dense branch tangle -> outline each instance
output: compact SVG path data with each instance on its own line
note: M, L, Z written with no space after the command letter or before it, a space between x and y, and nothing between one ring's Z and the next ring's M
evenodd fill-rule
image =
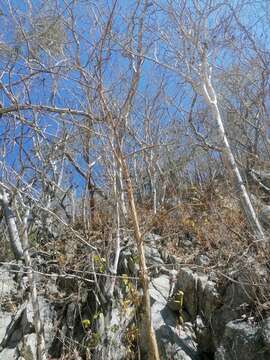
M212 1L156 1L138 0L133 2L101 1L97 3L81 1L57 2L26 1L24 11L4 0L2 20L11 33L4 33L0 43L0 97L0 149L2 208L14 216L6 216L6 223L15 258L23 258L23 249L16 225L28 207L35 226L39 226L43 235L33 246L43 246L42 242L49 243L66 227L87 250L87 255L106 259L104 283L95 276L96 292L108 310L115 295L119 265L126 229L131 229L139 256L140 278L143 294L143 307L147 328L150 359L159 359L157 344L151 322L149 291L150 276L146 265L143 240L146 229L160 230L167 223L164 214L175 212L176 224L183 220L183 214L176 211L185 201L185 189L196 188L205 189L214 183L215 178L232 179L235 184L235 195L241 198L244 215L255 240L263 240L265 235L251 200L244 174L252 170L257 174L269 164L269 101L266 89L268 85L269 41L248 30L253 26L263 27L268 15L261 10L260 25L241 22L244 14L254 11L258 5L239 2L235 8L227 2L217 4ZM95 231L107 238L102 246L92 243ZM28 195L30 188L38 194L35 198ZM163 224L153 225L160 215Z

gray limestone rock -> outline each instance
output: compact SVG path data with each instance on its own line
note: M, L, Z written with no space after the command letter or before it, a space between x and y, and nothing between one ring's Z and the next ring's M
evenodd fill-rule
M213 340L215 346L218 346L223 336L226 324L233 320L237 319L238 317L238 313L225 303L223 306L218 309L213 313L211 321L211 325Z
M11 295L17 291L17 285L15 281L14 280L14 275L11 271L11 270L10 266L6 266L4 265L0 267L0 290L1 298L4 298Z
M200 353L204 354L213 353L215 349L212 338L212 335L210 329L204 323L201 317L197 316L195 323L195 327L196 341L198 344L198 348L200 349Z
M262 326L262 336L263 342L265 346L269 351L270 349L270 317L269 317L263 321Z
M158 266L162 266L164 263L159 252L158 247L150 244L146 244L145 247L145 254L147 266L154 266L152 267Z
M170 288L170 280L169 276L163 274L158 277L153 279L150 283L149 290L152 301L153 300L163 304L166 305L168 299Z
M198 255L195 260L195 263L200 266L208 266L210 262L210 261L209 257L207 255L201 254L203 255Z
M0 352L0 359L7 360L18 360L18 356L19 356L18 352L16 348L6 348L1 351Z
M160 351L160 355L161 359L192 360L197 358L197 351L196 344L194 340L194 331L191 324L185 324L185 326L180 326L179 321L179 313L172 311L167 305L167 300L169 296L171 285L169 276L165 275L161 275L152 281L149 290L152 304L151 308L153 327L156 333L158 343ZM142 347L145 351L146 348L145 337L143 325L141 331Z
M207 323L210 324L214 313L220 307L222 303L222 299L220 294L217 288L217 284L213 281L209 280L207 280L206 275L200 275L198 281L198 288L199 314L201 314Z
M12 319L12 314L8 312L2 311L0 313L0 344L1 344L3 340L6 333L6 330Z
M225 331L220 344L215 354L215 360L230 360L234 359L257 360L266 360L270 359L270 352L264 347L263 340L261 334L260 327L240 320L235 320L226 324Z
M198 275L188 268L182 268L179 272L178 274L176 287L174 292L178 292L179 290L183 291L184 295L184 299L183 308L186 310L192 321L195 320L198 312L198 296L197 292L198 288Z
M125 335L127 331L128 327L131 323L133 319L135 314L135 310L133 306L129 306L127 309L123 309L120 304L115 303L109 311L108 310L104 317L103 314L98 321L94 335L97 339L97 344L94 349L91 359L95 360L104 359L119 360L123 360L127 358L127 346L125 346Z
M20 356L20 359L27 360L35 360L37 359L36 352L37 343L36 340L36 334L32 333L24 336L21 341L18 345L17 348L19 352Z

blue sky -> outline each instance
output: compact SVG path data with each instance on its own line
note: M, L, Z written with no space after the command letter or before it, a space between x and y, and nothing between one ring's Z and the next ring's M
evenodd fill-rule
M173 106L172 99L178 105L188 108L191 100L189 85L181 85L181 79L177 78L175 74L155 65L151 62L145 60L135 103L135 111L132 117L134 122L141 122L144 116L145 99L154 97L161 82L163 82L165 95L171 101L164 101L164 97L160 96L160 104L155 107L159 109L160 125L165 127L170 121L181 121L186 115ZM69 10L72 9L75 17L78 36L81 46L79 56L83 68L90 74L96 71L94 64L95 56L91 59L89 55L93 50L97 39L100 35L100 30L95 21L105 21L105 10L112 7L112 1L103 0L98 2L73 1L65 2L61 0L53 10L64 17L68 23L70 16ZM55 99L54 105L79 109L86 106L87 89L94 88L91 77L87 78L83 87L77 85L81 78L79 71L67 67L65 62L61 62L54 70L60 71L60 78L57 82L59 92ZM109 52L110 60L104 71L104 81L108 90L114 84L109 96L114 96L120 104L126 95L126 87L129 83L123 78L131 79L130 60L123 53L116 40L109 42L113 49ZM12 89L21 103L30 102L36 104L50 104L51 96L51 90L57 75L52 76L50 72L43 71L30 83L29 94L21 85ZM264 43L269 47L267 40L269 23L260 20L264 13L265 7L269 7L269 1L259 1L247 6L242 12L240 18L242 23L251 31L259 35L260 41ZM19 57L14 68L6 61L0 61L0 69L5 72L1 80L6 84L18 80L24 75L29 74L29 64ZM114 23L114 30L118 33L118 37L123 40L128 30L126 26L126 16L135 5L134 1L118 0L117 18ZM10 18L6 0L0 0L0 8L4 14L0 17L4 29L1 40L13 44L16 36L15 25L19 17L15 18L11 29L10 26ZM24 145L25 151L31 153L32 142L31 131L24 125L20 125L15 129L10 128L8 132L11 138L16 135L19 139L21 132L29 132L30 136L25 138ZM20 16L26 30L30 28L28 17L27 1L10 1ZM47 133L55 133L58 127L56 119L47 115L39 115L38 123L41 128L46 128ZM15 168L20 169L18 146L11 140L8 147L9 151L6 160ZM237 60L233 56L231 51L227 49L216 58L217 64L226 67ZM65 54L61 57L69 59L69 54L76 49L75 43L71 44L72 34L70 28L67 32ZM44 52L41 59L45 69L50 66L56 64L61 58L48 57ZM163 19L160 13L150 16L152 9L149 7L149 24L163 24ZM33 17L38 16L41 1L34 1L32 11ZM8 106L10 102L1 91L0 96L4 105ZM31 111L23 113L25 117L31 121L34 119ZM74 179L78 186L82 186L82 180L77 174ZM96 167L96 178L100 178L101 167ZM3 132L7 129L6 123L0 127L3 139ZM54 137L47 136L48 143L56 141ZM160 43L159 48L160 53L165 52L164 48ZM22 47L20 51L26 56L27 49ZM82 159L77 160L84 169L85 165ZM33 63L33 68L43 69ZM153 55L153 44L149 51ZM143 135L142 126L138 134ZM93 89L89 94L93 96ZM89 155L95 157L96 153ZM145 34L147 40L149 35ZM88 106L92 105L90 100ZM249 51L253 51L250 47Z

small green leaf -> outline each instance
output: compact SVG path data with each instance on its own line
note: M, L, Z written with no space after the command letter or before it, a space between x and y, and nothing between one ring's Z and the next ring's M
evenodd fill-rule
M92 322L88 319L84 319L83 321L82 319L82 324L85 330L86 330L90 327L91 323Z

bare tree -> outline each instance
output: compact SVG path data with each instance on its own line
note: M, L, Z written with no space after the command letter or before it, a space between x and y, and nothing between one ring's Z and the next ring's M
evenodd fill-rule
M213 77L215 77L215 63L221 55L221 47L226 45L221 39L229 28L235 14L228 8L225 3L214 7L211 1L203 2L192 1L191 3L184 2L180 4L179 3L169 2L161 5L157 3L157 7L163 11L164 15L164 23L167 27L170 22L172 31L167 31L164 26L159 29L159 39L164 43L168 50L165 54L155 52L155 57L148 57L154 62L177 74L192 86L192 88L198 95L203 97L211 112L215 123L218 136L218 140L222 145L222 152L226 161L229 171L235 181L236 187L241 199L242 208L251 227L255 235L258 240L263 240L265 236L251 201L234 156L224 126L220 101L213 83ZM228 36L234 36L228 31Z
M4 0L3 21L11 31L0 35L0 117L1 204L12 250L16 259L23 259L29 270L29 282L33 279L31 257L26 251L29 241L32 246L49 243L65 229L75 237L72 249L76 249L77 241L86 246L88 256L92 259L95 294L108 314L115 302L118 270L126 227L133 232L135 246L139 256L139 277L143 291L142 306L146 327L150 359L159 359L159 354L156 337L152 325L149 289L150 278L144 253L144 233L164 210L177 208L184 197L185 189L195 183L202 187L205 178L214 178L222 158L228 170L227 177L233 180L246 218L258 241L266 238L251 200L239 166L254 170L252 175L258 178L257 161L269 161L268 115L269 99L267 92L269 72L266 51L260 51L263 47L242 22L241 11L250 5L240 2L234 7L227 1L218 4L212 1L159 1L137 0L128 5L117 0L97 2L71 1L25 2L25 11L8 0ZM27 217L22 210L15 212L12 200L18 201L23 209L30 207L33 228L40 228L42 236L35 236L36 244L26 230ZM104 278L97 275L93 258L105 259ZM32 301L37 313L37 287L32 283ZM41 326L37 321L35 326L37 335L41 333ZM256 67L255 71L247 78L245 73ZM24 238L20 236L19 226L24 229ZM93 241L102 237L97 247Z

